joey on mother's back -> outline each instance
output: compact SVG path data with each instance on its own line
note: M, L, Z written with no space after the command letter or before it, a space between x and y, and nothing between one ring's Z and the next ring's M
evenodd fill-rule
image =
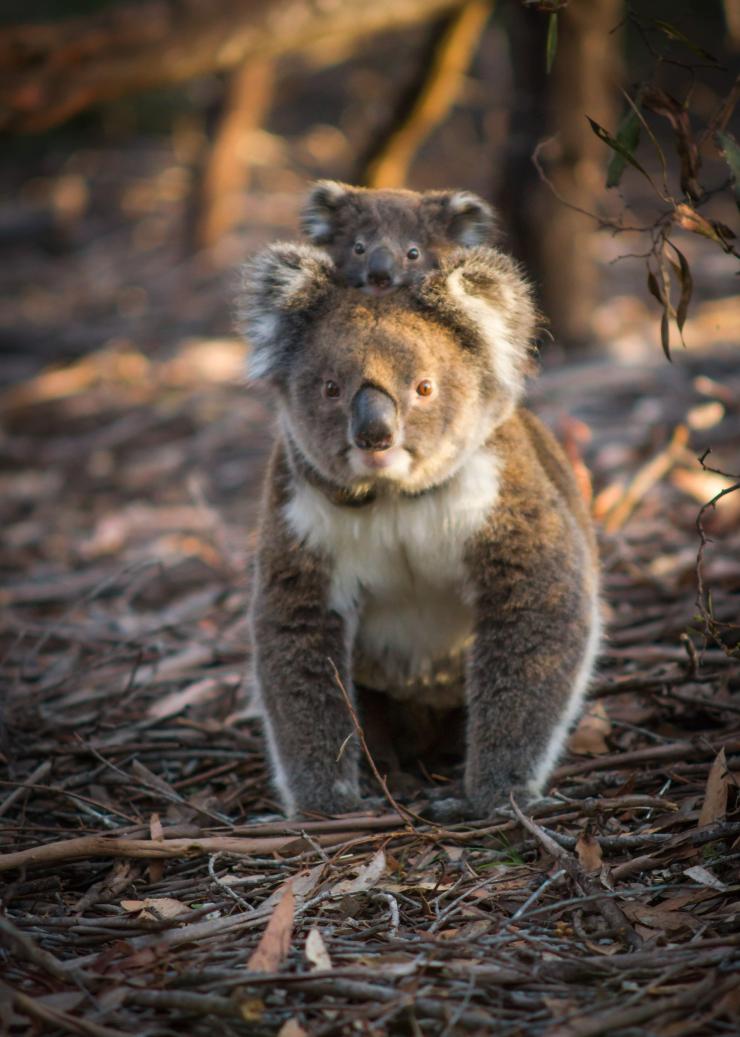
M523 798L540 795L585 693L599 641L598 566L591 524L568 463L548 431L520 404L535 316L528 287L512 259L492 248L462 249L442 256L437 270L381 299L339 284L330 255L311 246L278 243L264 251L246 267L242 305L244 330L251 344L250 375L271 385L279 407L279 432L265 480L252 609L255 678L275 784L287 813L346 811L360 805L359 750L333 667L351 696L360 687L414 706L422 702L439 711L465 706L464 787L471 811L484 817L514 793Z
M345 285L360 288L368 294L383 295L419 280L427 272L438 267L444 255L457 248L478 246L489 243L494 234L495 220L492 208L477 195L464 190L418 192L396 189L375 190L324 180L316 183L311 189L301 215L302 228L312 243L323 246L333 259L335 276Z

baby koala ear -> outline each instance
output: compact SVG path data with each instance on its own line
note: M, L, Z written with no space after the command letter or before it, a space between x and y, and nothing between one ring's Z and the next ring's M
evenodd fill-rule
M242 291L238 307L238 326L251 345L247 374L254 380L276 376L299 335L297 328L302 314L328 290L334 265L330 257L324 252L311 246L287 242L270 245L247 262L243 269Z
M314 184L307 198L301 213L300 222L302 231L313 243L318 245L331 243L336 232L338 211L344 202L346 202L352 192L351 186L337 181L322 180Z
M491 243L495 236L497 223L493 208L479 196L469 191L458 190L450 192L443 192L440 196L447 220L447 235L450 240L462 247L468 248Z

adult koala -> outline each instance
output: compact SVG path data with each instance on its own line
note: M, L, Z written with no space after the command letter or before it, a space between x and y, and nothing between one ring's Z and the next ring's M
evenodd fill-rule
M358 748L334 667L351 695L359 688L439 709L466 704L465 792L468 810L484 817L514 793L527 799L540 793L581 703L599 642L598 570L593 529L568 464L554 440L534 416L519 407L535 315L528 287L513 261L497 250L482 247L454 252L421 281L380 300L337 283L329 254L310 246L276 243L247 265L242 303L243 328L252 346L250 374L277 389L280 431L266 477L252 614L256 678L275 783L287 813L348 811L359 806Z

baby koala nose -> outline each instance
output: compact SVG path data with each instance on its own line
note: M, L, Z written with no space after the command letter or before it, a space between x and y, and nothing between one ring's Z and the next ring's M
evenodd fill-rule
M350 432L354 445L363 450L380 451L389 449L393 444L398 424L396 406L392 398L374 386L366 385L359 390L352 401L351 409Z
M368 259L367 272L367 280L370 285L379 288L388 288L393 284L394 262L391 252L386 247L380 247L372 251Z

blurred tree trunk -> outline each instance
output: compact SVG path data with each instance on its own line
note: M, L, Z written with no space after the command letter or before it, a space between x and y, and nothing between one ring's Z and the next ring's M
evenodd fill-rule
M460 5L464 0L333 0L324 3L311 0L213 0L184 3L179 0L144 0L138 3L120 3L91 16L0 27L0 128L18 131L41 131L90 106L134 92L179 83L216 71L233 68L251 59L275 58L285 54L354 45L367 36L431 20Z
M241 202L249 186L251 165L250 148L256 131L260 128L272 101L275 72L274 61L256 59L236 69L227 88L224 105L202 175L195 238L197 247L211 247L238 222L241 214Z
M515 80L515 101L521 98L521 106L512 119L513 136L520 144L512 149L503 206L505 214L511 214L512 244L538 282L542 307L557 340L568 346L588 345L591 335L591 319L598 296L598 271L592 252L594 221L570 208L561 199L589 212L597 212L603 191L607 150L591 130L585 115L608 127L614 128L618 106L617 84L620 78L620 35L614 31L622 15L622 0L572 0L559 16L559 39L551 76L545 75L545 43L547 19L535 11L520 11L512 27L512 64ZM531 158L536 140L553 134L553 140L542 150L541 159L553 187L540 180Z
M727 40L729 49L736 51L740 50L740 6L736 0L723 0L722 5L727 31Z
M392 188L405 186L413 159L423 143L440 123L448 116L462 89L467 71L491 12L492 4L487 0L468 0L461 9L447 19L431 54L427 55L415 90L390 128L376 154L371 158L361 178L366 185L373 188Z

